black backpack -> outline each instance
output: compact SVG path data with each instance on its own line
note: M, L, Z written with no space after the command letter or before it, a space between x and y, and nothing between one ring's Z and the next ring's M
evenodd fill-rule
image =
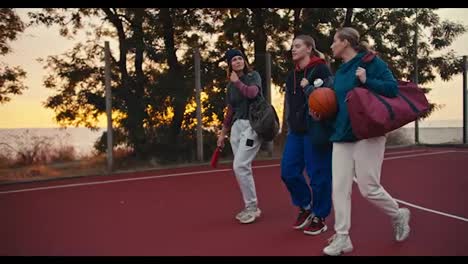
M279 132L279 119L276 112L275 108L264 98L261 92L254 98L250 101L249 110L249 120L250 124L259 137L266 141L272 141Z

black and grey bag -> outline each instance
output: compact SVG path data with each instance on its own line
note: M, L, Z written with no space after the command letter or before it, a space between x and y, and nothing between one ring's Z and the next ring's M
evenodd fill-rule
M249 108L249 120L250 124L259 137L268 142L273 140L279 132L280 125L278 116L275 109L263 96L261 92L254 98L250 101Z

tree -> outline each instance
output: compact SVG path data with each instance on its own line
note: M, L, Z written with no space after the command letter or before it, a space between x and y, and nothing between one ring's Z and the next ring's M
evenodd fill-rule
M25 25L16 12L11 8L0 8L0 55L4 56L12 51L9 42L17 39L18 35L24 31ZM0 104L3 104L11 100L11 95L21 95L28 87L22 82L26 77L26 72L21 68L17 66L15 67L5 66L1 62L0 69Z
M337 28L344 26L351 26L357 29L361 35L361 39L370 43L380 56L389 66L397 79L413 80L414 72L414 58L415 44L414 40L415 26L419 26L418 63L418 74L419 84L426 85L435 80L437 74L445 81L449 80L455 75L462 72L462 58L456 55L452 49L442 54L443 49L450 47L454 40L466 32L466 27L461 24L445 20L441 21L440 17L435 12L437 8L333 8L321 10L312 8L306 10L303 27L304 31L316 38L318 49L330 55L330 46ZM332 65L335 70L340 62L334 59ZM438 106L432 102L433 110ZM415 19L416 11L418 12L418 20ZM429 87L426 91L430 91Z
M226 71L227 66L224 61L224 52L231 48L238 48L246 55L247 60L262 77L263 90L264 94L266 89L265 56L266 52L270 53L272 57L272 83L282 86L288 70L290 61L288 53L288 46L286 42L289 41L292 31L290 25L290 17L291 13L277 8L232 8L228 9L214 9L204 10L205 14L209 15L214 21L211 34L217 37L214 47L207 53L206 59L210 64L210 69L212 69L212 78L211 83L216 84L217 89L221 89L216 97L224 105L225 88L227 84ZM218 108L217 116L222 115L222 108ZM219 64L223 61L223 65Z
M381 8L368 9L352 8L226 8L222 9L210 8L103 8L53 9L47 8L30 14L33 24L58 25L63 36L71 37L82 31L88 31L89 39L63 54L50 56L43 61L50 74L46 77L45 86L56 92L44 102L46 107L55 110L57 122L62 125L84 125L90 128L96 128L98 117L105 112L103 77L103 37L110 38L118 43L117 52L113 51L112 63L113 119L118 144L125 144L133 148L137 157L145 158L154 155L168 157L170 152L174 153L173 158L187 152L188 160L194 147L195 133L193 127L195 116L194 105L193 47L199 47L201 54L201 77L203 92L204 129L210 132L210 126L219 125L223 115L227 80L224 53L229 48L239 48L263 78L265 86L265 52L272 54L272 78L274 84L283 87L286 76L293 66L291 61L290 44L295 35L305 33L314 37L319 50L330 56L330 46L337 28L350 25L357 28L362 34L362 39L369 40L399 78L410 78L412 73L412 43L414 28L414 9L402 8L397 9ZM457 36L465 32L464 26L447 21L440 21L434 10L425 8L419 11L418 23L422 28L420 32L431 31L431 36L421 36L419 49L420 55L420 83L425 84L435 78L432 69L438 70L442 78L450 78L461 69L454 52L435 56L436 52L449 46ZM331 60L332 69L336 69L339 62Z
M62 55L49 56L45 62L51 73L46 80L45 86L55 90L56 94L48 98L44 106L55 110L57 122L62 125L84 125L90 128L96 128L98 117L105 112L102 61L103 49L102 36L114 37L118 42L118 58L112 57L113 111L118 114L113 121L116 127L116 132L125 135L117 137L127 142L117 142L131 146L138 158L148 158L159 141L177 148L186 106L193 91L187 83L188 71L176 54L178 49L190 39L185 36L185 31L197 25L195 10L189 10L165 8L161 9L126 8L103 8L81 9L46 9L29 15L35 24L60 25L62 36L72 36L85 27L83 23L86 18L101 21L101 26L91 25L94 32L86 43L78 43L75 48Z
M458 58L452 50L441 54L435 54L450 46L456 38L466 32L466 27L461 24L449 21L441 21L440 17L435 13L436 8L346 8L315 9L311 8L306 10L303 27L305 32L310 34L317 39L317 46L325 53L330 54L330 46L337 28L344 26L353 26L361 33L361 39L369 42L378 53L380 57L386 61L398 79L411 79L414 74L414 64L413 55L414 51L415 13L418 9L418 17L417 24L420 28L418 51L419 57L419 83L426 84L434 80L437 72L443 80L449 80L453 75L461 72L461 58ZM338 66L335 61L334 67Z

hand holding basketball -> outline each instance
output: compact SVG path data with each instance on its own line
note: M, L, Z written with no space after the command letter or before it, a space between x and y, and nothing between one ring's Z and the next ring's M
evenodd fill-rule
M337 104L335 92L330 88L325 87L321 87L315 89L310 95L308 99L309 107L309 114L316 120L327 119L332 117L336 114L337 110Z
M317 113L309 109L309 115L311 115L311 116L314 120L319 121L321 120L321 118L320 114Z

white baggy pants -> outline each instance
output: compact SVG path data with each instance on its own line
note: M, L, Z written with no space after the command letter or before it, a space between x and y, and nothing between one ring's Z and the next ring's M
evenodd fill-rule
M335 215L335 230L337 234L348 234L351 224L351 197L353 178L356 177L358 186L362 196L376 206L393 219L398 216L398 204L386 191L380 184L381 169L384 157L386 137L382 136L373 138L361 140L356 142L341 142L333 144L332 165L332 196Z
M241 191L244 202L246 207L256 207L258 202L257 199L256 190L251 165L261 145L261 141L257 134L250 125L249 120L239 119L234 122L234 123L231 129L230 141L234 156L233 167L234 172Z

